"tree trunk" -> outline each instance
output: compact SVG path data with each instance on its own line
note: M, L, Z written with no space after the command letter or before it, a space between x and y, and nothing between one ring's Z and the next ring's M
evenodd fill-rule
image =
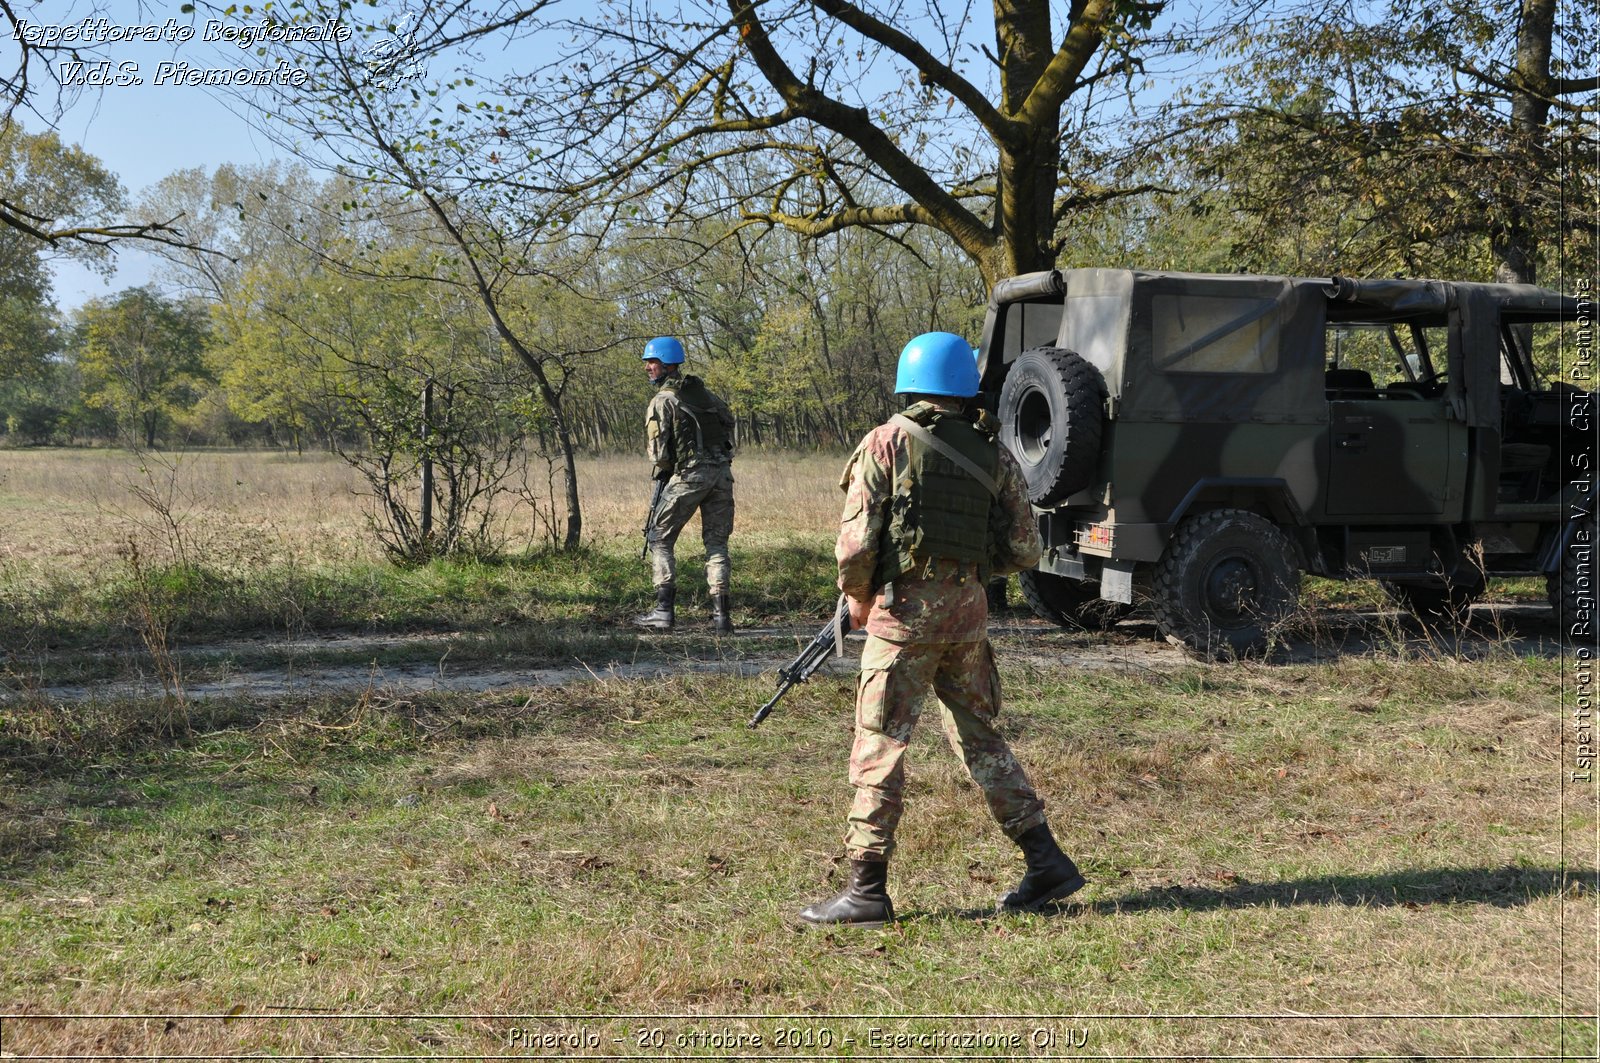
M1556 0L1524 0L1516 48L1516 71L1512 80L1511 107L1508 150L1518 164L1509 168L1513 174L1503 207L1503 221L1493 231L1492 242L1498 281L1534 283L1537 276L1537 239L1530 221L1528 200L1536 186L1543 183L1551 169L1545 146L1545 128L1551 107L1552 84L1550 71Z
M512 342L513 349L532 372L542 399L549 411L563 463L564 496L568 511L562 549L575 550L580 544L582 520L576 465L576 450L563 407L561 396L555 391L543 369L543 364L522 346L520 342ZM509 331L502 326L502 337L509 341L514 340ZM496 314L496 324L500 324Z
M1059 105L1026 130L1018 132L1013 143L1000 143L996 213L997 243L980 266L987 289L1005 277L1053 267L1054 201L1059 164ZM1000 67L1000 106L1005 115L1020 115L1053 57L1050 4L1044 0L995 0L997 54L1004 57Z

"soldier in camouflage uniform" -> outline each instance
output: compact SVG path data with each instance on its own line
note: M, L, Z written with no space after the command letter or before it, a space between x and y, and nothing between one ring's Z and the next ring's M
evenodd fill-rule
M852 877L842 893L806 908L800 915L808 924L880 926L895 917L885 882L902 805L905 751L929 686L939 701L945 735L982 791L994 820L1023 850L1027 867L1019 885L999 900L1006 910L1038 910L1078 889L1085 881L1051 836L1041 801L995 725L1001 702L1000 683L986 629L988 579L1036 565L1042 545L1016 460L996 442L993 419L963 411L979 387L973 352L964 340L950 333L929 333L912 340L900 357L896 390L912 403L906 411L868 434L849 459L841 483L846 499L836 550L840 587L848 600L852 623L867 632L858 686L850 778L855 790L845 841Z
M679 339L660 336L647 343L642 359L657 391L649 405L646 418L647 450L655 479L666 482L651 520L647 538L656 593L656 609L634 619L634 623L649 630L668 631L674 626L676 588L674 546L686 523L699 509L715 631L732 634L729 593L730 565L728 542L734 523L733 475L731 471L734 419L726 404L708 390L698 376L680 374L685 352Z

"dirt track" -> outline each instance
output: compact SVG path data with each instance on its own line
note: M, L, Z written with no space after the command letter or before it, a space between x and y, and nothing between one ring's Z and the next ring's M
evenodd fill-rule
M693 628L667 637L640 636L627 657L532 664L451 662L452 649L466 636L456 633L243 640L178 647L175 654L184 694L189 698L238 697L270 698L366 689L467 692L507 691L577 683L644 679L692 673L772 676L816 630L747 629L730 639L713 640ZM1555 622L1545 607L1507 604L1476 607L1470 628L1458 636L1425 630L1400 614L1329 610L1309 618L1304 630L1290 635L1268 660L1280 664L1308 663L1402 648L1418 655L1477 657L1497 648L1521 655L1552 656L1561 653ZM1107 633L1068 632L1015 612L990 625L1001 660L1043 668L1170 671L1195 661L1185 650L1162 639L1151 623L1136 618ZM0 701L40 696L52 701L162 697L165 688L147 661L131 654L123 678L87 683L35 684L12 682L0 691ZM853 671L861 640L858 632L847 639L845 655L826 667L838 673ZM328 656L344 658L339 664L316 660ZM355 656L367 656L366 664L348 663ZM271 663L234 664L237 659Z

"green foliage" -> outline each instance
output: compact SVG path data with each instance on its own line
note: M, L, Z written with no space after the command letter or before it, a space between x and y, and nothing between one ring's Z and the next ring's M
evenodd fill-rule
M96 244L70 240L54 244L47 243L37 234L66 226L91 226L108 224L124 207L124 194L118 179L78 145L64 145L56 133L30 134L8 116L0 120L0 197L16 220L37 230L31 234L14 223L0 225L0 295L20 295L34 303L46 301L50 284L44 265L49 255L68 255L109 272L111 265L106 239Z
M0 379L12 383L37 384L48 374L48 358L57 346L55 313L44 293L19 279L7 292L0 285Z
M159 435L170 430L182 413L194 406L209 375L203 358L208 332L206 309L195 301L172 301L150 287L129 289L110 299L93 300L80 309L74 320L73 354L83 379L84 400L88 406L115 412L121 430L144 447L154 447Z
M52 357L60 344L56 311L52 303L48 259L57 254L70 255L93 265L106 265L104 250L77 243L57 248L14 225L0 225L0 430L21 443L41 443L55 438L70 421L70 398L59 394L62 375ZM29 134L12 120L0 120L0 200L26 225L53 227L55 219L66 218L79 222L103 220L122 207L122 191L115 177L79 148L63 145L55 133Z
M366 477L375 499L374 527L397 558L412 560L460 551L493 552L495 539L490 513L495 497L511 488L504 480L525 458L522 442L540 422L542 408L522 378L522 368L486 327L475 301L433 278L442 263L422 247L403 247L367 257L381 279L354 277L324 270L288 271L270 262L250 269L240 278L233 300L213 307L221 340L212 356L225 387L243 415L272 420L296 435L312 427ZM420 497L425 464L434 480L430 500Z
M1238 256L1239 223L1228 209L1226 196L1196 191L1183 195L1167 194L1136 200L1120 200L1074 218L1064 234L1060 268L1097 267L1228 273L1245 268Z
M900 349L915 335L935 329L963 333L976 345L980 335L984 298L966 262L947 243L928 233L913 233L894 243L862 231L846 231L827 241L809 241L781 230L758 238L734 225L701 224L685 228L685 238L668 246L644 233L629 234L611 251L621 262L619 283L640 293L635 299L650 306L639 332L680 335L687 341L692 367L726 398L738 419L741 444L790 446L849 445L891 413L894 370ZM621 356L637 380L637 350L629 347ZM642 408L646 395L637 392L628 398ZM631 429L640 419L636 412L627 417Z
M1568 61L1585 53L1576 5L1544 0L1489 9L1470 0L1437 4L1391 0L1381 5L1348 4L1307 17L1282 8L1245 26L1223 51L1228 63L1199 97L1203 119L1192 127L1186 166L1235 217L1238 268L1316 274L1446 276L1485 280L1532 279L1561 260L1563 240L1593 232L1599 175L1592 150L1596 114Z

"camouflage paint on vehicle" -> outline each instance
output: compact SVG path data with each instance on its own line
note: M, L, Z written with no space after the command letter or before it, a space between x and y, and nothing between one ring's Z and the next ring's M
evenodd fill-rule
M1594 484L1573 470L1594 459L1595 430L1560 405L1578 389L1539 381L1519 330L1578 317L1576 299L1533 286L1425 281L1233 276L1084 269L1013 277L995 286L982 336L981 386L992 402L1000 396L1009 366L1027 350L1050 348L1074 352L1100 372L1106 391L1097 468L1088 487L1037 512L1045 550L1040 570L1101 584L1101 594L1126 602L1136 574L1165 556L1174 530L1186 517L1215 508L1257 512L1290 534L1303 569L1324 575L1446 580L1475 552L1492 573L1553 573L1573 520L1593 506ZM1341 359L1345 335L1386 337L1375 350L1380 377Z

